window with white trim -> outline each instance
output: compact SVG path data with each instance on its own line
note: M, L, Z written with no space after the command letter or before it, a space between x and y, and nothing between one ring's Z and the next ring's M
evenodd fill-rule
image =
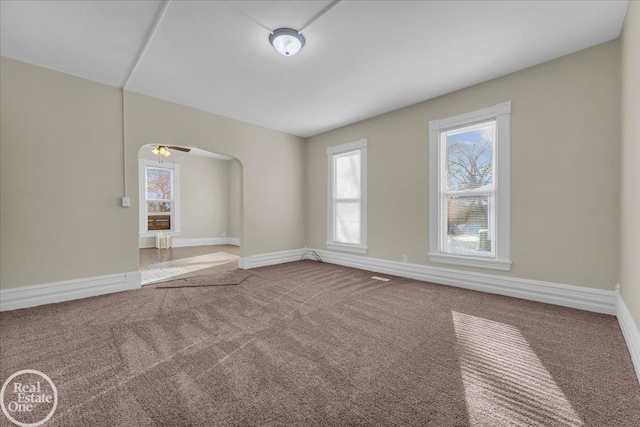
M430 247L429 258L433 262L510 271L510 164L510 101L485 109L445 119L430 121Z
M180 229L179 200L179 165L175 163L167 163L141 159L139 163L140 189L140 236L154 236L159 232L168 232L179 233Z
M328 148L328 202L327 247L331 249L354 252L363 254L367 252L367 140L363 139L358 141Z

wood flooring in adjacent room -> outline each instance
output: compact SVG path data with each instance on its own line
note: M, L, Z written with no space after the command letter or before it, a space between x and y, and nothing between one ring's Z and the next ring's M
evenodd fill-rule
M388 282L372 281L370 272L311 261L302 261L250 270L251 276L236 286L158 289L151 285L138 290L64 303L0 313L0 381L20 369L37 369L49 375L59 389L59 406L49 425L82 426L292 425L309 426L345 425L486 426L640 426L640 387L616 317L395 277Z
M143 285L187 278L236 269L240 253L240 248L232 245L213 245L209 246L183 247L165 249L147 248L140 249L140 269Z

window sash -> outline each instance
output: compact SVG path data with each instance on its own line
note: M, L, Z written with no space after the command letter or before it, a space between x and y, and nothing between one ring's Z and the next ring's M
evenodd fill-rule
M338 182L338 172L337 161L339 157L358 152L360 157L360 175L359 179L360 185L359 191L362 195L362 149L355 149L334 154L332 159L333 165L332 190L333 208L332 206L333 220L332 241L336 243L351 245L362 245L362 197L352 198L340 198L336 197ZM337 211L336 206L341 203L351 203L359 205L360 216L358 219L358 224L359 234L356 242L350 242L342 240L338 237L339 223L337 216Z
M496 229L497 218L496 203L497 195L496 186L498 169L496 164L497 138L497 124L495 118L453 128L445 129L439 131L440 158L439 165L440 178L439 199L440 208L439 229L439 252L448 255L496 259L497 236ZM494 129L494 138L492 142L492 155L491 164L492 176L491 185L467 190L448 190L447 137L449 136L484 128L488 123L493 123ZM488 196L493 202L492 209L488 209L488 239L492 242L491 251L486 253L468 253L449 251L447 243L449 236L448 232L449 224L448 199L452 197L468 197L470 196Z
M339 199L335 198L334 201L333 210L334 214L333 223L333 242L342 244L353 245L358 245L362 244L362 207L361 198L357 198ZM338 233L339 223L336 212L337 211L336 207L340 204L350 204L357 205L360 212L359 222L358 225L359 231L358 240L355 242L350 242L342 240L338 237Z
M173 212L172 211L168 211L166 212L147 212L147 216L154 216L169 215Z
M367 250L367 164L367 139L357 141L327 148L328 159L327 163L328 169L327 178L328 182L327 193L327 248L332 249L366 254ZM359 169L359 188L352 187L350 192L347 187L338 192L338 169L337 164L339 159L354 153L359 153L358 164L353 166ZM338 221L339 210L344 213L343 222ZM349 180L356 174L346 174L343 179ZM345 226L344 220L349 221L353 226Z
M448 232L449 224L448 199L451 197L466 197L449 193L442 193L440 201L441 210L440 229L440 252L449 255L465 256L483 258L495 259L497 254L496 252L497 242L496 224L497 220L496 203L496 195L494 191L485 192L479 193L474 193L473 196L487 196L489 201L490 208L488 210L488 222L487 226L488 230L488 239L491 243L491 250L484 253L469 253L454 251L449 251L447 245L449 236Z
M171 228L173 228L173 223L174 201L173 194L174 196L174 173L173 169L157 167L153 166L146 166L145 169L145 217L154 216L164 216L168 215L171 216ZM169 171L170 183L170 194L173 196L170 198L158 198L148 197L148 181L149 177L148 172L150 170L164 170ZM149 202L160 202L169 203L169 211L159 212L149 211Z
M172 169L153 166L145 166L145 201L174 201L174 170ZM148 190L148 181L149 177L148 172L150 170L164 170L169 171L170 175L170 188L171 198L150 198L148 195L149 191Z

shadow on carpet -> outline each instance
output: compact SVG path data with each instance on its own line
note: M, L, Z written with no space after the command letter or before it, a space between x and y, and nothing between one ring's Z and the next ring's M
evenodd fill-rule
M232 270L234 271L223 272L171 281L153 286L155 288L171 288L194 287L217 286L227 286L238 285L251 276L251 273L241 270Z

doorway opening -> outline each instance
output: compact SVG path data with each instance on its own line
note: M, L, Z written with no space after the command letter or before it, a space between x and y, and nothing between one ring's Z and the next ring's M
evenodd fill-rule
M226 272L237 269L242 235L242 164L235 158L192 147L145 145L138 152L139 189L139 228L138 232L140 268L143 286L175 280Z

